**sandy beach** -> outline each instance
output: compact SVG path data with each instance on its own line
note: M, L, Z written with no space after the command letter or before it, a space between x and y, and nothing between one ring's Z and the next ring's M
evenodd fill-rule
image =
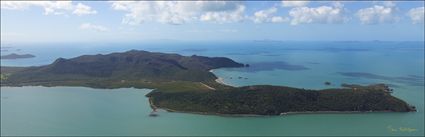
M216 82L224 85L229 85L225 83L223 79L224 78L218 77L219 78L215 79Z
M230 85L225 83L223 78L219 77L216 79L215 80L216 82L224 85L229 85L230 87ZM213 73L215 71L213 70L209 70L209 72ZM215 75L215 74L214 73L214 75Z
M164 110L168 112L185 113L197 114L206 115L212 115L228 117L259 117L278 116L287 116L291 115L308 114L351 114L370 113L388 113L392 111L313 111L295 112L286 112L282 113L279 115L268 115L250 114L225 114L219 113L201 112L184 111L180 111L172 109L159 107L155 106L151 100L150 98L149 101L150 102L151 108L160 109Z

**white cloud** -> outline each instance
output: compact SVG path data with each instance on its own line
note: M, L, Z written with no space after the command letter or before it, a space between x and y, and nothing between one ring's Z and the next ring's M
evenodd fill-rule
M424 16L425 12L424 7L417 7L419 8L414 8L410 9L408 13L407 14L411 19L413 24L423 24L424 22Z
M337 8L343 8L344 6L344 4L340 1L335 1L331 2L332 5Z
M51 15L51 14L55 15L59 15L66 14L66 13L74 11L74 14L81 15L88 13L93 14L97 11L91 10L91 7L87 6L80 3L77 5L73 5L71 1L1 1L1 9L14 10L25 10L31 7L40 7L44 9L44 14L47 15Z
M395 2L391 1L386 1L382 2L383 5L387 7L395 7L396 6Z
M391 23L396 22L400 19L395 13L397 9L394 3L384 3L384 6L379 5L375 5L372 7L361 9L358 11L356 15L358 16L362 24L370 24L387 23Z
M16 10L22 10L28 8L29 4L30 6L30 0L29 2L25 2L11 1L0 1L1 5L1 9Z
M275 7L273 7L268 9L258 11L253 14L255 15L251 18L254 22L255 23L262 23L266 22L279 23L288 21L290 19L278 16L274 16L274 15L277 11L277 8Z
M320 23L324 24L329 23L327 24L340 23L348 22L349 18L344 14L345 10L341 4L337 5L333 7L329 6L321 6L316 8L302 7L298 7L294 8L289 11L289 15L292 17L291 21L291 25L305 24L308 23Z
M94 10L90 7L81 3L78 3L74 11L73 10L73 14L75 14L79 16L84 15L92 14L96 14L98 12Z
M225 23L238 22L242 21L246 18L244 14L245 8L245 6L243 5L238 5L236 9L232 10L224 11L211 11L204 13L206 14L201 15L200 20L203 21L209 21L217 23Z
M178 4L178 2L164 1L152 2L154 1L130 1L132 2L124 1L112 2L112 8L115 10L119 10L128 12L124 17L122 23L127 24L134 25L143 23L146 21L157 21L162 23L175 24L181 24L191 20L190 16L192 16L190 12L186 11L185 7Z
M277 23L288 22L289 20L289 18L285 17L275 16L271 18L271 22L273 23Z
M154 21L162 23L171 24L182 24L191 21L196 20L205 21L209 21L221 23L228 22L240 21L243 17L243 13L245 9L241 2L212 1L130 1L118 1L116 2L112 2L112 8L115 10L125 11L127 12L124 17L122 23L127 24L134 25L143 23L147 21Z
M294 1L290 0L288 1L282 1L282 6L285 7L300 7L305 6L310 2L308 1Z
M99 32L104 32L109 31L109 29L103 26L99 25L97 25L89 23L84 23L80 25L80 29L85 30L91 30Z

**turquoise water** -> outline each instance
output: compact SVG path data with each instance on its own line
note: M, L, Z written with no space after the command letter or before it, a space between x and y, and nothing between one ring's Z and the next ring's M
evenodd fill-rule
M265 84L282 85L314 89L337 87L342 83L351 83L366 84L383 82L390 84L394 89L393 95L398 97L417 107L418 112L408 113L377 113L355 114L310 114L268 117L226 117L163 112L159 112L159 117L148 117L151 111L145 96L150 90L136 89L117 89L111 90L76 87L1 87L1 135L278 135L394 135L399 136L416 135L424 135L424 47L423 42L226 42L210 44L205 42L193 43L178 42L174 43L162 43L123 44L119 47L114 44L68 46L46 45L33 46L23 45L12 45L16 49L20 49L20 53L36 54L37 58L17 60L2 60L2 65L22 66L39 65L50 63L57 57L72 57L84 54L93 54L140 49L154 51L178 53L186 55L225 56L240 62L251 64L251 68L213 70L215 74L231 85L238 86L257 84ZM323 85L324 81L329 81L333 84L329 86Z

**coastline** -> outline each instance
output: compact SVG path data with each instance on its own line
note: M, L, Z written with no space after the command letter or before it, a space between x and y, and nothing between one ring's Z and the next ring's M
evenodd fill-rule
M218 82L217 83L229 86L232 86L230 85L225 83L223 78L221 77L219 77L214 74L214 70L213 69L208 71L212 73L218 78L214 80L216 81L214 82Z
M282 116L289 115L306 114L350 114L367 113L386 113L395 112L393 111L304 111L302 112L286 112L279 114Z
M215 79L215 82L225 85L231 86L230 85L225 83L223 79L224 78L218 77L219 78Z
M163 108L155 106L152 101L150 97L149 98L149 102L151 107L155 112L157 109L161 109L164 110L168 112L183 113L195 114L206 115L222 116L233 117L260 117L271 116L275 116L273 115L266 115L250 114L226 114L216 113L200 112L184 111L180 111L172 109L167 108ZM279 115L274 115L277 116Z
M200 112L184 111L180 111L172 109L167 108L163 108L155 106L150 98L149 99L150 105L153 110L156 111L156 109L160 109L164 110L168 112L185 113L193 114L208 115L218 116L229 117L261 117L280 116L286 116L304 114L353 114L372 113L393 113L393 111L313 111L293 112L285 112L278 115L269 115L249 114L226 114L218 113Z

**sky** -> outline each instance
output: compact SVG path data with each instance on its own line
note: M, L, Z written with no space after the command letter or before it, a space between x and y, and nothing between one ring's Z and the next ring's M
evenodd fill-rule
M227 1L1 1L1 41L14 43L37 42L131 42L163 40L200 41L223 41L256 40L307 41L369 41L373 40L390 41L424 41L424 1L365 1L361 2L349 1Z

